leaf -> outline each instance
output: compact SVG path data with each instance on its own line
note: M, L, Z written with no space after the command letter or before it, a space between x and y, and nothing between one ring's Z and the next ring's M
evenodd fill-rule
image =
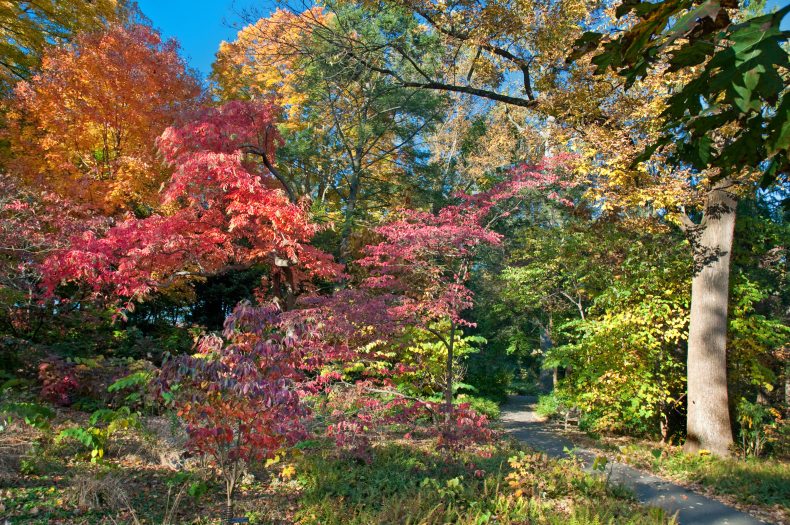
M134 387L145 386L149 383L152 377L152 373L148 371L138 371L120 379L111 384L108 388L108 392L114 392L128 388Z
M597 48L603 36L602 33L587 31L574 42L572 51L566 59L566 63L570 63L577 60Z
M670 65L669 71L677 71L685 67L691 67L703 63L715 51L715 47L711 42L699 40L690 45L684 45L679 49L671 52L671 57L669 61Z
M721 9L720 5L718 0L706 0L697 7L687 12L676 21L671 27L666 35L662 46L667 47L676 40L692 32L696 26L702 23L702 20L706 18L715 19Z

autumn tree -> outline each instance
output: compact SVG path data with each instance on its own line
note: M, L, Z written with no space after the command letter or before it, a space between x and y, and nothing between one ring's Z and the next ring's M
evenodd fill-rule
M41 265L53 252L67 248L71 237L89 230L102 231L108 226L102 217L92 217L89 212L50 192L37 192L24 188L10 176L3 174L0 178L0 309L0 325L2 332L18 338L33 338L48 320L52 304L44 300L41 285L44 278Z
M79 0L46 0L42 1L22 1L4 2L0 9L0 54L4 58L0 62L0 92L8 93L18 81L29 79L35 72L47 47L53 44L61 44L70 40L78 33L85 30L92 31L97 27L117 19L129 8L126 2L114 0L101 0L93 2L86 2Z
M598 4L581 1L560 2L555 4L525 3L506 1L482 4L466 2L445 3L419 0L398 0L387 2L359 2L364 9L374 12L393 7L412 14L421 24L411 30L407 25L387 34L387 38L374 45L369 45L352 33L324 30L323 38L343 47L349 61L389 76L399 85L407 88L465 94L524 108L538 105L540 77L562 63L567 35L577 32L579 24L595 21ZM415 38L422 39L439 38L443 49L437 68L436 58L419 53L419 49L403 44ZM375 56L383 49L388 59L381 60ZM341 6L352 2L340 2Z
M357 262L370 273L362 285L369 290L381 290L398 298L389 309L389 314L403 324L418 327L431 333L445 349L444 406L446 421L451 421L455 375L454 368L455 358L454 351L463 328L474 326L461 315L473 305L473 294L468 285L475 262L483 249L501 246L502 236L491 228L498 221L519 210L522 201L519 196L528 189L540 189L549 193L566 186L567 181L551 167L522 166L512 171L512 178L474 196L458 195L459 203L447 206L435 213L410 210L404 210L399 217L375 229L375 233L384 240L365 247L365 256Z
M297 13L279 11L244 28L234 43L221 45L213 75L224 98L275 96L285 109L283 122L280 127L285 143L278 153L278 168L297 194L309 196L339 224L338 250L342 259L349 259L351 235L357 222L371 217L402 193L396 187L414 188L407 178L418 160L417 139L433 125L440 100L401 88L387 74L352 66L344 48L324 36L326 32L353 32L371 46L377 46L385 33L401 27L415 27L416 21L387 9L375 15L350 5L339 7L328 14L319 8Z
M242 478L252 466L271 458L306 435L304 423L307 413L299 394L299 383L303 380L302 361L305 356L299 345L304 326L298 332L292 324L287 335L277 305L256 307L241 303L227 319L222 337L211 335L200 340L196 355L183 355L165 363L158 381L158 388L185 423L188 437L187 447L191 452L207 459L210 465L218 471L225 484L226 494L226 521L232 523L234 498Z
M166 129L158 141L162 156L176 168L163 191L159 212L141 219L129 216L101 235L89 233L74 239L68 249L56 252L46 263L48 281L52 290L63 282L78 281L99 298L139 300L174 282L207 276L258 263L268 267L261 290L278 298L283 309L292 306L296 294L314 278L334 279L341 271L330 256L308 244L320 227L312 223L305 206L288 198L279 181L258 161L248 160L247 150L251 148L270 159L278 138L272 127L279 111L272 103L235 101L216 108L205 108L184 125Z
M670 0L653 4L624 4L616 10L619 17L633 13L637 21L625 34L608 37L598 32L587 32L578 42L580 54L602 47L592 60L603 74L609 68L621 75L629 87L637 80L665 70L688 72L688 82L668 99L659 136L648 143L642 159L665 155L669 164L690 169L691 185L702 189L704 201L699 205L699 213L689 216L685 208L679 206L679 223L686 233L694 255L688 361L688 425L687 450L706 449L720 455L728 455L732 440L727 387L727 338L730 267L738 198L752 189L759 178L765 187L788 176L788 112L790 108L786 78L790 62L783 46L788 36L779 26L790 8L734 23L732 10L738 5L717 2L700 4Z
M164 41L152 27L140 24L124 26L115 23L106 28L80 34L71 42L48 48L44 53L40 69L32 78L17 85L8 116L12 158L8 165L9 169L28 184L43 188L102 212L112 214L130 210L143 215L149 213L161 184L169 177L170 170L157 155L156 138L184 112L193 108L202 93L199 84L182 59L175 41Z

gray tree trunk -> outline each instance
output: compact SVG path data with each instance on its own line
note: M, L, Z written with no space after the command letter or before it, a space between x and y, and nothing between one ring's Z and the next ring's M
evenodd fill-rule
M688 398L686 451L695 452L704 449L721 456L728 456L733 442L728 403L727 372L727 330L730 263L736 214L736 199L731 192L732 182L726 179L716 184L708 193L702 222L698 225L687 223L686 231L694 252L695 271L692 281L691 305L688 348Z

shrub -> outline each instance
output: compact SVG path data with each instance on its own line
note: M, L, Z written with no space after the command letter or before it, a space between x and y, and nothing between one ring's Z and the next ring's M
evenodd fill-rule
M750 402L742 397L736 408L737 419L739 426L740 447L744 456L758 457L764 453L767 447L777 440L781 423L781 415L778 410L762 404Z
M555 417L560 414L561 404L555 392L548 394L539 396L538 402L536 408L537 414L543 417Z
M69 406L73 403L80 388L76 367L72 364L58 359L51 359L40 364L38 368L38 376L39 380L42 384L40 394L43 399L49 402L62 406Z
M468 404L471 409L480 414L485 416L490 420L498 419L500 415L500 409L498 404L494 401L483 397L473 396L465 394L461 394L455 399L459 403L463 403Z
M116 410L108 409L101 409L94 412L89 419L89 427L73 427L62 430L57 436L56 441L60 442L66 439L71 439L77 441L90 450L90 461L94 463L102 460L111 437L119 431L131 428L137 428L141 426L138 414L133 412L127 407L122 407Z
M163 396L173 404L187 425L188 449L207 460L218 469L225 483L227 516L231 517L235 491L242 478L251 465L272 458L283 448L304 437L303 419L307 414L296 390L296 383L301 377L300 367L302 355L298 346L299 336L294 333L283 335L279 308L274 305L257 308L243 302L226 321L224 333L227 342L216 336L207 336L200 341L197 356L180 356L164 365L159 383Z

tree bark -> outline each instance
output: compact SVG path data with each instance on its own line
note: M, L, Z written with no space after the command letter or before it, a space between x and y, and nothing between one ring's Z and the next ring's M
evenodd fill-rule
M551 392L557 387L557 368L555 367L549 370L541 368L539 379L542 391L546 393ZM551 324L551 318L548 326L539 323L540 335L540 348L544 359L549 350L553 347L550 328Z
M444 395L445 399L445 423L449 426L452 420L453 402L453 370L455 327L455 323L451 321L450 337L447 347L448 351L446 365L446 382Z
M694 253L694 274L692 280L691 305L688 345L688 399L686 452L697 452L704 449L721 456L728 456L733 442L728 402L727 375L727 330L730 263L736 214L736 200L731 190L732 182L726 179L714 185L707 195L703 219L699 225L686 224L686 231Z

